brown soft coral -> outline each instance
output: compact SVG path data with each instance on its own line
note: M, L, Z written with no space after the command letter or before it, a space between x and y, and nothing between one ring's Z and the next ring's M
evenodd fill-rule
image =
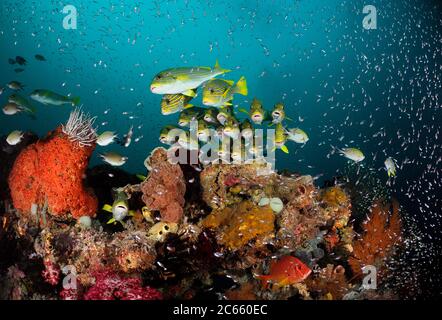
M161 214L162 220L166 222L179 223L183 215L183 207L185 203L184 196L186 189L186 185L183 173L179 165L170 163L167 158L167 151L163 148L156 148L148 160L148 164L151 171L148 178L141 185L141 189L143 193L142 199L146 205L151 210L158 210Z
M81 146L77 143L70 140L68 136L62 132L61 128L58 128L45 139L32 144L22 151L15 162L9 177L9 185L14 207L25 214L29 214L33 204L40 205L47 203L49 213L55 216L66 218L70 215L75 218L83 216L95 216L97 210L98 202L94 195L84 188L83 180L89 159L95 147Z
M378 271L378 279L383 277L385 270L385 262L391 255L395 245L401 241L401 222L399 212L399 205L397 201L393 200L391 206L388 204L384 205L381 201L375 201L371 209L371 215L364 223L363 228L364 232L361 238L354 242L352 255L349 259L349 263L354 274L358 277L362 276L362 268L368 265L372 265L376 267ZM390 206L392 209L390 214Z
M255 206L251 201L244 201L232 207L227 207L222 210L213 212L202 221L202 226L209 228L218 228L217 238L219 242L232 250L236 250L247 244L250 240L255 239L260 242L269 237L273 237L274 225L275 216L273 212L268 206L262 207Z

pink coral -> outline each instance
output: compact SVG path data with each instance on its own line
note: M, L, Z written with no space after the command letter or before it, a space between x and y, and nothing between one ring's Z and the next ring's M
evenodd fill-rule
M95 280L95 284L88 290L84 296L84 300L161 300L163 297L162 293L153 288L147 287L142 287L141 280L138 278L124 278L110 270L101 270L94 273Z
M142 198L146 205L151 210L158 210L161 214L162 220L166 222L178 223L183 216L184 196L186 189L185 179L182 171L179 165L170 163L167 159L167 151L162 148L158 148L153 151L149 161L151 169L150 175L146 181L142 183L141 187L143 194Z
M44 261L45 269L42 273L42 275L45 281L50 284L54 286L57 285L60 279L60 270L58 266L50 260L49 259L45 259Z

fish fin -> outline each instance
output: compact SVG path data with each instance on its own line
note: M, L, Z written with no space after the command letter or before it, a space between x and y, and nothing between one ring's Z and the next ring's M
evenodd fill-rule
M286 116L285 119L289 121L294 121L294 120Z
M247 96L248 92L247 84L246 80L244 76L242 76L237 82L233 92L236 93L246 96Z
M105 204L102 209L105 211L110 212L112 212L112 206L108 204Z
M224 103L223 107L228 106L232 106L232 103L229 101L228 101Z
M244 113L248 114L249 112L246 110L242 108L239 108L238 111Z
M185 109L189 109L195 106L192 104L187 104L182 108Z
M233 86L234 82L233 80L224 80L229 86Z
M283 145L280 149L287 154L289 154L289 150L288 150L287 146Z
M107 223L107 224L111 224L116 222L115 218L111 218Z
M143 175L139 174L137 174L136 177L142 181L145 181L147 177Z
M196 92L194 90L190 89L188 90L187 90L181 93L183 94L183 95L191 97L195 97L196 96Z
M227 73L232 71L228 69L224 69L220 67L218 60L217 59L215 65L214 70L220 72L222 74Z
M75 97L70 101L72 101L72 105L75 106L79 105L80 103L80 97Z

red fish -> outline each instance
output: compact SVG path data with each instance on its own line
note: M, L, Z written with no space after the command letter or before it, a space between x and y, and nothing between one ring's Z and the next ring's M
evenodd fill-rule
M297 258L289 255L281 258L276 262L272 262L270 268L270 275L261 275L256 278L262 280L264 287L267 287L270 282L274 283L279 286L284 286L293 284L301 282L307 278L311 273L311 269L301 261Z

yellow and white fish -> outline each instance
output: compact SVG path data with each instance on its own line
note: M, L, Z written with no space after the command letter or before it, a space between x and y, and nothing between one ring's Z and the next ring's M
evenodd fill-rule
M276 125L275 132L275 148L279 149L288 154L290 152L285 144L287 140L287 137L286 130L281 123L277 123Z
M254 98L251 104L249 112L244 109L240 109L238 110L242 112L248 114L253 123L257 124L261 124L263 121L267 120L267 114L262 105L261 101L255 98Z
M234 94L240 94L245 96L248 94L247 83L245 77L241 77L236 84L231 80L217 79L213 79L207 82L203 90L203 97L202 101L204 105L209 106L219 107L232 105L231 101L233 100Z
M286 130L287 136L288 134L288 139L301 144L305 144L309 139L308 135L301 129L299 128L291 128L293 129Z
M9 145L14 146L20 143L22 140L24 136L24 134L23 132L18 130L14 130L7 136L6 141Z
M178 140L178 144L182 147L187 150L198 150L199 148L199 142L197 138L196 139L192 137L191 136L189 132L183 131L179 136Z
M223 134L233 139L237 139L239 137L240 131L239 125L232 117L225 122L225 125L223 129Z
M128 198L125 192L121 191L119 191L116 195L115 199L112 205L106 204L104 205L102 209L108 212L112 213L112 218L106 223L109 224L114 223L114 224L118 222L122 224L124 227L124 222L123 220L128 216L133 216L134 212L130 210L129 209Z
M384 162L385 167L387 171L388 177L395 177L396 175L396 165L394 159L390 157L388 157Z
M365 157L362 151L356 148L343 148L341 149L337 149L339 153L348 159L349 159L357 163L362 161L366 158Z
M276 104L275 104L274 108L271 114L272 118L272 123L276 124L277 123L281 123L284 119L291 120L290 118L286 117L286 114L284 109L284 105L282 103L278 103Z
M109 131L105 131L98 136L96 142L99 146L107 146L114 142L117 137L117 133L116 135L115 132Z
M192 100L192 97L181 94L166 94L162 97L161 104L161 111L163 115L169 115L192 107L194 106L188 102Z
M231 71L220 67L217 60L214 68L206 67L178 67L165 70L157 74L152 81L150 87L151 92L155 94L182 94L193 97L195 96L195 92L193 89L197 88L206 82L217 76Z
M122 155L112 152L107 152L109 153L101 154L100 156L103 160L105 162L113 166L123 166L126 162L128 159L128 157L120 156Z
M165 125L161 130L159 139L161 143L170 145L176 142L176 135L170 134L169 134L171 130L177 129L181 130L180 128L174 125Z

